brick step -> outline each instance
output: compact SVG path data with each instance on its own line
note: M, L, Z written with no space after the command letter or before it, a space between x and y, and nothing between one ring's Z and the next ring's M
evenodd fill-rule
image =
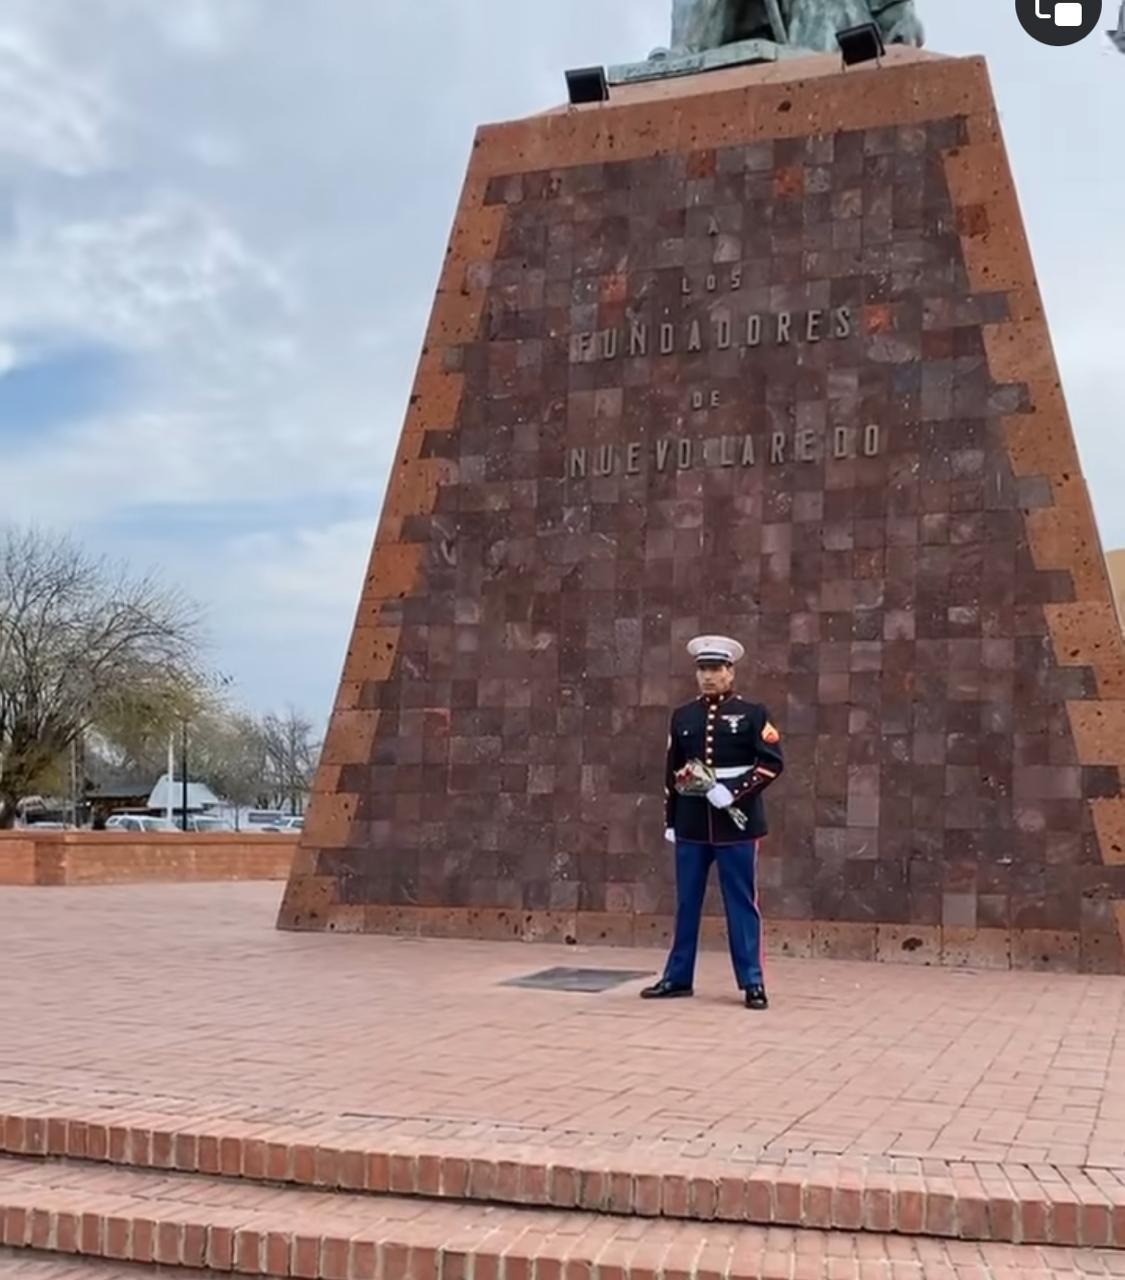
M0 1159L0 1243L8 1250L30 1249L29 1263L51 1253L65 1260L74 1280L104 1280L84 1267L98 1260L216 1274L235 1273L310 1280L1052 1280L1056 1277L1125 1275L1125 1255L1112 1251L1068 1249L692 1222L656 1222L603 1215L406 1198L297 1190L197 1175L146 1172L78 1163Z
M614 1152L389 1135L322 1117L302 1123L249 1124L232 1119L206 1120L89 1107L77 1114L57 1115L29 1109L0 1115L0 1152L13 1156L48 1156L331 1190L583 1211L649 1218L842 1230L993 1242L1125 1249L1125 1171L916 1161L819 1160L752 1165L655 1153L651 1147Z
M215 1272L157 1265L110 1261L22 1249L7 1249L0 1246L0 1280L158 1280L158 1278L180 1280L214 1280Z

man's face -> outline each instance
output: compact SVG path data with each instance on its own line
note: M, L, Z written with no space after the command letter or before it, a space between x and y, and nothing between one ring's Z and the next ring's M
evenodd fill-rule
M701 693L705 696L710 696L728 693L732 689L734 681L734 671L732 665L723 663L708 663L697 666L697 682Z

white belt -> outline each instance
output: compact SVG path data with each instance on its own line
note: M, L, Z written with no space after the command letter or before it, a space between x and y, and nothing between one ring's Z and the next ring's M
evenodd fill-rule
M751 771L752 766L743 766L745 767L723 768L715 770L715 775L718 780L728 780L737 778L743 776Z

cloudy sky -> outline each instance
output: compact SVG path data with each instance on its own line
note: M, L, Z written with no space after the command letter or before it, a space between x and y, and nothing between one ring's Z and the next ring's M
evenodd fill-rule
M638 59L666 38L670 0L203 0L2 0L0 33L0 518L72 530L88 545L182 585L208 608L215 665L234 676L241 700L259 709L294 703L320 720L330 705L474 125L530 113L559 101L564 67ZM931 48L950 53L984 52L990 61L1083 456L1107 546L1125 546L1122 352L1125 348L1125 178L1120 142L1125 118L1125 61L1099 35L1072 49L1045 49L1023 34L1011 0L922 0Z

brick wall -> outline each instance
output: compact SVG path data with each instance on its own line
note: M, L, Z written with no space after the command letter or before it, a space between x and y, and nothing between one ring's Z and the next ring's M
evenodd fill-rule
M0 832L0 886L123 884L149 882L177 883L219 881L284 880L288 877L297 843L296 835L168 835L97 832Z

